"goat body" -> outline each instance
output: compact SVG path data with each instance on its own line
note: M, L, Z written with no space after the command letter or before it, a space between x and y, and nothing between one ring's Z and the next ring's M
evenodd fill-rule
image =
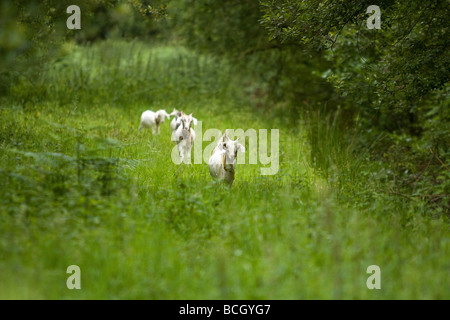
M217 147L213 151L211 156L209 160L209 170L211 177L226 181L231 188L233 182L235 178L235 164L238 151L245 152L245 147L238 142L239 138L234 141L227 137L227 131L225 131L224 135L219 141Z
M154 111L147 110L142 113L140 123L139 130L140 130L144 128L151 128L153 134L159 134L160 132L160 124L164 122L166 118L169 119L170 115L164 110L159 110L156 112L152 112Z
M183 113L179 121L180 122L175 130L172 135L172 140L176 141L181 161L187 163L191 163L191 154L192 146L194 142L195 138L195 130L191 127L192 123L197 123L192 116L192 112L189 116Z

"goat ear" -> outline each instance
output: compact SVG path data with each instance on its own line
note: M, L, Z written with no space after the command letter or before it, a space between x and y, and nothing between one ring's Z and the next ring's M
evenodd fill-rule
M242 144L238 143L237 142L237 146L238 150L244 153L245 153L245 148Z
M193 117L193 119L192 117L194 125L197 125L197 119Z
M227 132L228 128L223 135L222 139L224 142L229 140L228 135L227 137Z

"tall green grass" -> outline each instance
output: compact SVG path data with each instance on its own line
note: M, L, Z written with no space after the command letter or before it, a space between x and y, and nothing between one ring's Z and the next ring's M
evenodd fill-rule
M287 127L269 115L254 111L250 101L245 97L240 74L229 63L179 47L152 46L137 42L105 42L89 47L66 46L66 54L47 68L35 86L25 81L12 88L11 94L0 104L0 298L61 299L440 299L449 299L449 225L445 217L431 217L421 205L382 192L388 186L382 176L384 168L366 159L366 154L353 149L338 125L339 117L316 113L305 116L300 127ZM260 165L243 164L237 166L236 181L231 189L210 179L207 165L174 165L170 157L172 147L169 124L163 123L160 136L154 138L149 131L138 132L140 112L164 108L170 112L173 107L191 112L203 123L203 132L209 128L280 129L280 170L275 176L260 176ZM81 267L81 290L66 289L66 268L73 263ZM367 290L367 267L374 264L381 267L382 290Z

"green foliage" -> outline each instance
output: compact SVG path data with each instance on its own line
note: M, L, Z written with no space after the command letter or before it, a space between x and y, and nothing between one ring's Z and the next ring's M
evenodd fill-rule
M0 6L0 236L0 298L118 299L448 299L449 213L449 98L448 6L445 1L416 2L384 1L230 1L111 1L77 1L82 10L82 30L66 30L66 1L4 1ZM161 109L184 109L203 121L203 128L280 129L280 171L274 176L260 176L261 165L239 164L232 189L211 179L206 165L175 166L169 157L173 147L167 122L163 124L159 138L137 130L141 111ZM374 292L365 287L367 265L380 265L383 279L382 290ZM66 268L75 263L82 269L82 291L65 289ZM381 6L382 30L366 29L367 5Z
M263 1L264 15L260 21L269 32L271 38L287 47L297 45L319 54L325 54L329 68L321 74L335 89L333 93L336 103L328 105L333 109L340 107L351 112L347 114L358 127L361 138L359 144L364 148L383 135L391 137L376 145L378 153L392 170L397 194L430 199L429 204L433 207L438 203L444 205L438 210L449 211L444 199L448 194L445 185L436 177L448 173L449 125L448 108L449 68L450 62L449 45L448 4L444 1L430 1L425 3L414 1L379 1L375 3L368 1L287 1ZM371 30L366 27L366 21L369 16L366 12L367 6L377 4L381 11L381 30ZM418 185L428 186L418 190Z
M221 55L238 56L248 50L259 50L265 48L259 48L266 45L266 34L263 28L259 25L258 20L260 16L259 6L258 2L249 0L241 1L235 0L229 1L225 6L222 1L214 0L192 0L184 1L170 0L168 6L168 12L172 26L188 45L195 48Z
M449 218L438 212L432 217L420 197L415 202L385 191L391 186L388 169L381 163L371 161L370 154L358 153L356 146L347 146L345 122L340 114L302 113L302 126L294 128L280 127L280 172L274 176L260 177L260 165L239 164L233 188L212 181L206 165L176 166L171 160L170 127L164 122L159 137L153 137L149 131L137 132L139 117L142 110L177 107L194 112L204 123L203 128L269 128L282 124L265 115L253 112L252 98L242 96L239 76L226 62L180 47L153 47L141 44L109 41L88 47L73 46L66 56L44 71L43 89L26 105L16 103L24 92L16 88L15 97L0 105L0 269L1 297L25 299L388 299L448 299ZM153 84L161 81L161 86L153 89L151 99L139 94L144 88L133 85L122 91L132 71L142 68L144 62L149 64L148 71L135 77ZM376 292L366 289L366 267L373 264L380 265L382 272L382 289ZM67 290L65 269L73 263L81 267L82 290ZM202 75L198 85L187 87L187 77ZM71 98L65 98L67 84L70 80L76 90ZM448 180L448 174L435 177Z
M48 99L68 103L72 102L79 103L94 97L94 103L107 103L124 104L128 102L131 96L134 103L149 104L164 104L168 99L178 106L187 97L194 95L199 99L209 98L226 94L229 86L233 85L229 80L229 71L231 67L209 55L199 57L186 50L173 50L173 48L161 46L155 47L138 42L132 42L106 41L93 48L77 48L69 44L64 49L72 54L62 58L51 66L51 70L43 73L41 80L43 84L47 84L44 93ZM77 70L71 67L75 60L78 64ZM220 68L225 72L219 73L212 65ZM17 92L25 92L21 87ZM174 97L175 87L178 95Z
M156 36L164 31L163 20L166 13L164 4L153 3L157 8L150 6L146 1L132 0L123 2L116 0L76 1L76 5L80 7L81 13L81 30L69 30L66 25L66 21L69 16L66 10L74 1L19 1L3 1L1 5L0 22L0 93L8 94L13 85L26 85L18 91L29 91L30 96L35 95L39 96L42 85L40 82L45 64L56 59L68 48L60 48L65 44L64 40L75 40L80 43L89 42L94 40L120 37L130 39L137 37L148 38ZM156 28L154 20L162 20ZM27 83L23 84L25 78Z
M326 2L320 1L281 1L264 3L265 13L262 21L274 39L279 39L284 43L305 44L312 50L324 48L330 49L329 58L334 64L330 71L330 79L340 90L342 95L347 98L348 104L358 103L358 107L351 106L357 110L362 109L366 118L374 114L374 110L382 114L388 113L394 119L402 118L395 128L403 126L413 126L419 107L433 90L442 89L449 80L448 26L447 22L448 5L443 1L433 1L425 3L413 1L400 2L380 1L376 3L382 10L382 26L380 30L369 30L365 25L367 19L366 8L373 3L369 1ZM392 124L385 116L380 126Z

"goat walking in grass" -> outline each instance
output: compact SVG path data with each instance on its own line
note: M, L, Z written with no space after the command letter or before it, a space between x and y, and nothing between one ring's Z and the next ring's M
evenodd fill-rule
M195 132L191 125L197 123L197 119L192 117L192 113L189 115L184 114L184 112L181 112L181 116L178 125L173 133L172 138L177 144L179 154L181 161L190 164L191 162L191 154L192 146L194 142L195 138Z
M148 110L143 112L141 116L140 124L139 129L140 130L144 128L151 128L153 134L160 134L160 124L164 122L166 118L169 120L170 116L166 111L161 109L155 112Z
M181 121L184 114L186 117L186 114L182 111L178 111L177 109L173 109L172 113L169 115L174 117L171 122L170 125L172 132L172 136L171 140L174 141L178 141L177 137L176 136L176 132L180 125L181 125ZM192 121L195 126L197 123L197 119L194 117L192 117Z
M239 138L233 141L227 135L227 129L219 141L217 147L213 151L211 156L209 160L209 170L211 177L226 181L229 185L231 187L235 178L235 170L237 153L238 151L245 152L245 148L242 144L238 143Z

